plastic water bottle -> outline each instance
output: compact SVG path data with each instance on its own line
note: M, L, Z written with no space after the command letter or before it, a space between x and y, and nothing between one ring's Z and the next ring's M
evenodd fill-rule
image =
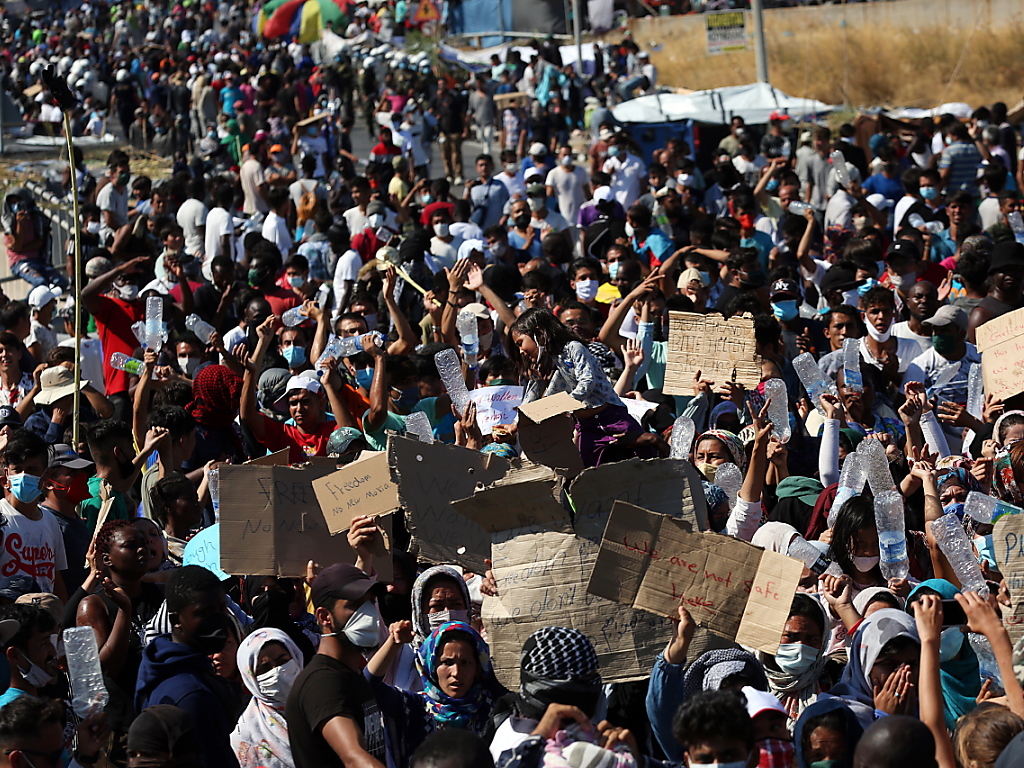
M464 310L458 314L456 322L461 341L464 357L468 366L472 367L476 365L479 352L479 343L477 319L474 313Z
M216 522L219 522L219 467L213 467L208 474L208 488L210 495Z
M798 534L789 545L787 552L787 556L800 560L813 573L817 576L827 575L840 577L844 574L838 564L828 559L815 547Z
M731 512L735 505L743 483L743 475L737 466L734 463L726 462L718 466L715 475L714 484L721 488L725 493L728 499L728 505Z
M1024 218L1019 211L1013 211L1007 215L1007 219L1015 238L1018 243L1024 243Z
M908 221L909 225L916 229L924 229L927 233L936 234L942 232L945 228L940 221L936 221L926 222L920 214L915 213L908 216Z
M1001 516L1009 514L1023 514L1024 510L1020 507L1010 504L999 499L976 491L969 491L964 507L964 513L980 523L986 524L995 523Z
M834 528L839 510L848 499L861 493L867 481L867 471L863 455L855 452L848 453L844 461L839 480L837 494L828 514L827 523L829 528Z
M420 442L432 444L434 441L433 431L427 414L421 411L416 411L405 417L405 431L407 436L416 436Z
M95 634L91 627L69 627L63 631L63 637L72 691L72 707L77 716L83 719L105 707L109 700L109 695L104 683Z
M451 349L440 350L435 355L435 363L442 380L456 410L460 414L464 413L469 400L469 393L464 380L461 363L456 352Z
M875 521L879 538L880 568L883 576L887 579L905 579L909 574L909 564L906 544L903 496L897 491L885 491L874 498Z
M204 344L208 344L212 335L215 331L214 327L205 321L196 314L190 314L186 319L185 324L187 329L193 332Z
M844 372L844 383L846 388L856 392L863 392L863 379L860 367L861 360L859 339L848 338L843 341L842 351Z
M110 358L109 365L118 370L124 371L132 375L142 375L145 369L145 365L144 361L132 358L120 352L114 352Z
M837 395L837 391L832 383L828 381L814 357L809 353L805 352L793 359L793 366L808 395L808 399L823 416L824 411L820 404L820 398L822 394L829 393Z
M675 419L671 435L670 448L670 458L675 459L688 459L690 451L695 433L695 426L692 420L688 417L684 415L680 415Z
M857 452L862 454L866 473L867 481L873 496L877 496L886 491L894 490L895 488L884 447L880 441L872 439L864 439L858 447Z
M772 423L774 433L781 443L786 444L791 439L791 430L789 418L788 390L783 379L773 378L765 382L764 393L766 398L770 398L768 413L768 417Z
M996 657L990 642L985 636L977 633L967 632L967 639L970 646L977 656L979 664L979 671L982 678L991 680L993 684L992 691L998 695L1005 692Z
M288 327L293 327L298 325L308 319L305 315L301 314L302 305L299 305L284 312L281 319L284 325Z
M811 209L811 204L801 201L791 201L788 206L788 212L794 215L802 217L806 211Z
M941 550L958 578L963 591L973 591L984 597L990 593L983 576L972 546L960 521L954 513L949 513L931 523L931 530Z
M140 320L132 324L131 328L141 347L146 348L147 344L146 324L144 320Z
M924 439L930 451L934 452L941 458L950 455L950 450L944 433L933 411L927 411L921 415L919 422Z
M151 296L146 299L145 316L146 347L158 351L162 346L164 339L163 312L164 304L162 298L158 296Z
M846 161L844 156L840 151L836 150L830 153L829 157L833 167L838 185L845 190L849 185L851 180L846 167Z
M980 364L975 363L970 365L968 375L967 398L966 406L968 413L976 418L980 419L983 411L984 393L984 389L982 371Z

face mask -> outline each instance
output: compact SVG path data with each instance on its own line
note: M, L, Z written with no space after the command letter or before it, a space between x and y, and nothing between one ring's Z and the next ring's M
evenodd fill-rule
M934 200L938 197L938 192L937 188L930 186L923 186L919 188L921 196L926 200Z
M843 299L842 303L849 306L857 307L859 302L859 295L858 290L854 289L852 290L842 292Z
M29 660L26 656L25 659L29 664L29 668L25 671L19 664L18 671L27 683L37 688L44 687L53 681L55 676L48 673L45 670Z
M488 249L492 256L498 258L502 256L505 252L507 248L507 244L503 242L497 242L489 245Z
M195 372L201 361L199 357L178 357L177 360L179 367L190 379Z
M287 280L290 286L294 288L299 288L304 285L305 281L304 277L300 275L293 276L289 276Z
M937 353L945 357L954 353L957 347L957 342L956 337L947 335L932 334L932 347Z
M577 281L575 287L575 291L578 299L582 301L588 301L593 300L597 293L598 289L598 281L591 279L585 280Z
M776 191L780 185L780 181L777 179L771 179L767 182L766 187L767 191L772 192Z
M877 566L880 560L879 556L875 556L871 557L853 557L852 562L854 567L858 572L865 573L869 572Z
M940 662L944 663L953 660L960 653L964 639L964 635L958 626L945 628L940 635Z
M776 663L782 671L794 676L798 676L811 667L817 659L819 650L801 643L788 643L780 645L775 658Z
M101 228L100 222L94 221L89 221L86 225L86 232L93 234L98 234Z
M229 629L229 620L226 614L220 612L216 612L206 616L192 634L192 645L200 654L208 656L222 651L227 641Z
M517 172L517 165L514 163L505 163L504 168L507 175L514 176Z
M381 214L374 214L370 216L369 215L368 220L369 226L374 229L377 229L384 225L385 216Z
M9 487L12 494L20 501L24 503L32 503L40 496L39 481L39 477L25 473L18 473L16 474L8 475Z
M51 485L54 490L64 492L71 503L76 505L82 501L91 497L91 493L88 487L88 475L81 473L74 478L69 486L65 486L51 481Z
M864 283L857 287L857 292L860 297L864 295L872 288L879 283L872 278L868 278Z
M420 200L422 205L429 205L433 199L431 193L425 193L421 195Z
M282 706L286 703L288 695L296 678L300 673L302 668L297 660L292 659L287 662L255 677L259 692L263 698L274 704Z
M372 383L374 372L373 368L357 369L355 376L356 381L359 386L369 391Z
M751 214L742 214L737 217L737 219L742 229L752 229L754 226L754 216Z
M259 269L249 269L247 275L247 282L252 288L258 285L265 279L266 275L265 270Z
M413 386L399 391L400 395L395 401L398 406L404 410L411 410L419 401L420 395L418 386Z
M878 331L870 322L865 322L866 329L870 337L877 342L884 343L890 340L893 323L891 320L890 324L885 331Z
M479 336L479 349L485 351L490 349L492 344L493 336L493 332L490 332Z
M138 295L140 289L138 285L132 284L128 284L124 285L115 285L115 291L120 298L125 301L133 301Z
M617 261L613 262L608 262L608 270L609 276L611 280L616 280L621 267L621 262Z
M123 172L118 175L116 182L117 186L123 186L127 185L130 179L130 173Z
M632 238L635 234L635 229L633 225L627 221L624 226L624 231L627 238Z
M525 214L521 214L515 218L514 223L517 228L522 229L526 229L530 221L529 215Z
M570 156L566 156L561 158L559 162L562 167L569 167L573 165L573 161Z
M443 222L432 225L436 236L442 238L449 236L449 224Z
M538 212L542 210L545 206L545 201L540 198L532 197L528 199L528 205L531 212Z
M301 346L292 345L282 349L281 353L290 368L294 369L306 362L307 358L306 348Z
M367 601L360 606L347 621L342 633L349 642L358 648L369 650L376 648L380 637L381 629L381 621L380 616L375 606L372 602Z
M449 622L458 622L469 623L469 612L466 610L445 610L439 612L431 613L426 615L428 626L432 632L442 625Z
M756 742L759 753L758 768L772 768L776 766L794 766L795 746L791 740L773 739L763 739Z
M798 316L799 312L796 300L786 300L784 301L771 303L773 314L779 321L785 322L793 320Z
M855 229L859 231L865 229L867 226L867 218L862 216L854 216L853 219Z
M702 463L697 463L696 467L705 477L709 482L713 483L717 469L717 465L704 462Z
M899 290L914 284L917 278L916 271L902 275L895 275L890 273L890 284L895 288Z
M974 538L974 544L978 551L980 559L988 561L993 568L996 564L996 558L994 550L993 535L990 534L985 536L979 536Z
M615 157L619 156L620 152L620 148L616 145L613 145L608 148L608 157Z

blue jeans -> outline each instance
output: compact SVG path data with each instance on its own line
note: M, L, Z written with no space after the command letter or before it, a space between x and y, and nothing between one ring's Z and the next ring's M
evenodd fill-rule
M37 259L26 259L14 263L11 267L12 273L28 282L34 287L40 285L57 285L63 288L68 287L68 280L50 265Z

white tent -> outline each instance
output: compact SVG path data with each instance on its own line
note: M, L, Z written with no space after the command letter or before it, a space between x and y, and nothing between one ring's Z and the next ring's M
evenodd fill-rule
M734 115L742 116L748 124L766 124L772 111L786 114L795 119L831 112L835 107L813 99L793 97L765 83L754 83L747 85L725 87L682 94L668 93L643 96L617 105L613 110L614 117L621 123L656 123L678 121L687 119L710 124L728 124Z

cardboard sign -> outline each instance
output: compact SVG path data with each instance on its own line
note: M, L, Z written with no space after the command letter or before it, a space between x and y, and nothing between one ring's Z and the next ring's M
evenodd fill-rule
M673 395L693 395L692 379L696 371L701 371L703 378L721 384L727 381L736 381L751 390L761 382L761 357L756 354L753 319L749 316L735 317L726 320L718 314L703 315L695 313L669 312L669 335L663 393Z
M457 509L490 532L493 569L498 589L498 597L485 597L482 612L496 677L511 690L519 686L519 662L524 642L535 630L553 625L579 629L591 639L599 658L602 678L606 682L620 682L648 677L652 659L673 634L672 622L644 611L637 611L587 593L586 587L599 551L597 546L573 532L568 513L555 499L556 480L526 480L521 483L499 485L478 491L472 498L455 503Z
M498 425L509 425L515 423L517 415L517 409L522 403L524 388L520 386L489 386L474 390L470 393L469 398L477 405L477 423L484 435L489 435L493 426Z
M802 562L722 534L690 531L687 523L618 501L613 508L587 590L593 594L666 617L676 616L681 601L696 622L721 637L775 655L803 569Z
M651 411L657 409L658 404L646 400L627 397L623 397L622 400L629 413L638 423L642 423L644 416Z
M567 476L573 477L583 470L583 463L574 440L574 422L569 414L584 407L582 403L563 392L520 406L518 410L521 416L518 429L520 446L523 454L529 461L555 469L564 470Z
M707 502L700 483L700 475L691 463L683 459L657 459L643 460L635 458L587 469L571 484L569 493L576 516L576 530L580 535L596 544L600 542L614 503L621 501L686 521L694 531L707 529Z
M220 566L220 527L218 523L202 530L186 543L183 554L183 565L198 565L207 569L221 580L230 579L230 574L224 572Z
M272 575L284 577L305 577L307 561L312 560L324 567L339 562L355 563L355 555L344 537L332 537L312 486L313 481L335 471L330 467L310 467L298 468L268 465L221 466L220 481L220 545L222 570L235 575ZM391 580L392 558L382 557L374 563L381 580ZM390 533L385 528L385 535L390 543Z
M1024 309L1019 309L988 321L976 329L977 348L981 353L984 393L1003 400L1024 391Z
M354 518L363 515L374 517L394 511L401 506L396 485L392 483L387 454L380 452L350 464L326 476L314 480L312 485L331 535L335 535L349 529Z
M401 502L405 508L407 525L419 548L418 558L437 564L457 563L472 571L481 573L485 570L484 561L490 553L490 536L484 529L455 510L450 502L472 496L478 484L489 485L504 475L510 466L507 461L492 454L483 454L466 448L440 443L427 444L408 437L390 436L388 440L388 458L393 482L397 483Z
M1013 644L1024 635L1024 515L1005 515L996 521L993 530L993 543L996 555L997 569L1004 577L1011 599L1011 611L1003 610L1002 619Z
M252 459L246 462L245 465L287 466L289 463L290 449L286 448L276 452Z

